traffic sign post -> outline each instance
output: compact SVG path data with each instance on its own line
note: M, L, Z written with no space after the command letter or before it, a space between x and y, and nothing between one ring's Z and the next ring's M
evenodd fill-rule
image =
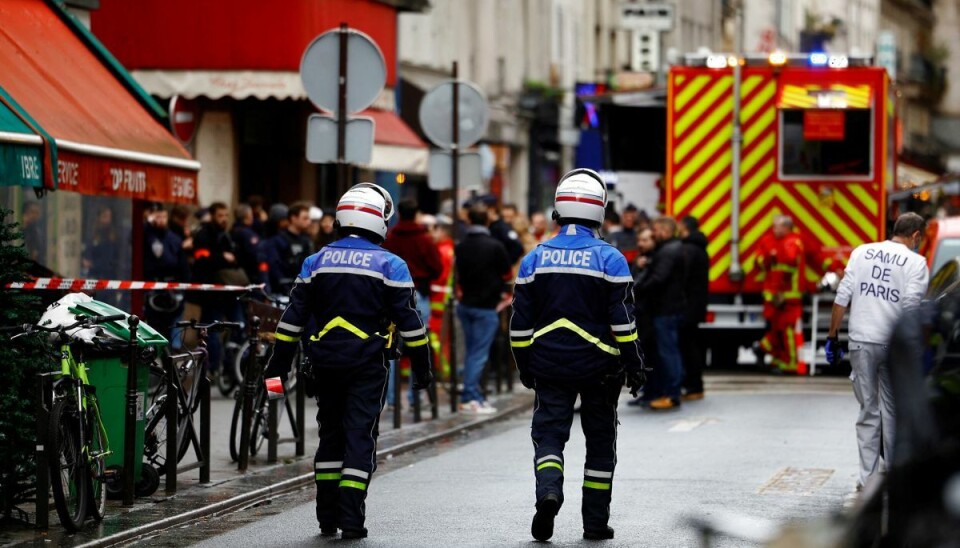
M338 163L338 194L345 192L349 184L349 167L351 163L369 163L372 153L374 126L372 119L349 115L368 108L381 92L386 82L386 65L381 51L370 37L341 23L340 27L321 34L305 50L300 67L301 79L308 97L319 109L332 112L333 116L312 115L308 121L307 136L307 160L314 163Z
M193 140L199 120L199 109L196 101L182 97L178 95L174 95L170 100L169 113L170 128L175 137L183 144L187 145Z
M453 214L456 219L459 208L458 202L462 176L473 187L481 187L480 156L475 153L463 153L459 148L472 146L484 136L488 121L488 112L486 100L476 86L458 79L458 63L454 60L452 68L453 80L437 85L426 94L420 104L419 117L422 129L431 142L447 151L436 151L430 156L428 185L435 190L452 189ZM454 355L450 378L451 412L458 412L455 329L453 314L455 299L452 293L448 300L450 346ZM456 268L452 272L454 287L456 283ZM453 234L456 241L457 230ZM449 186L446 180L449 176Z

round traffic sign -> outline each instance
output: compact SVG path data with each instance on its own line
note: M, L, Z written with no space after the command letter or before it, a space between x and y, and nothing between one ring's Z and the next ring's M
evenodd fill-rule
M199 109L196 101L182 97L178 95L174 95L170 100L169 111L169 118L170 128L176 138L183 144L187 144L192 140L199 122Z
M428 138L439 147L447 149L452 148L453 142L452 129L453 109L453 86L458 86L459 119L458 142L460 147L470 147L484 136L488 121L488 112L487 103L481 91L474 84L460 80L451 80L437 85L423 97L419 110L419 118L422 129Z
M360 111L370 106L376 99L386 83L386 67L383 55L374 41L367 35L353 29L347 29L346 112L351 113ZM302 83L309 98L317 107L338 114L339 95L340 29L333 29L320 35L308 46L303 55L300 66L300 72Z

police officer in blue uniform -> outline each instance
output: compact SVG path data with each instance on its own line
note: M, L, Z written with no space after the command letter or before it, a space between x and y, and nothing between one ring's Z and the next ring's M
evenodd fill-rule
M379 418L384 405L388 368L399 338L406 354L411 358L415 389L424 389L433 381L426 330L417 313L414 284L405 261L381 248L393 210L392 199L382 187L363 182L347 191L338 203L336 219L341 238L306 259L291 292L291 301L277 326L275 347L264 375L285 377L299 342L313 365L312 376L318 404L319 443L315 458L317 494L316 513L322 535L333 536L340 529L344 539L366 538L364 501L376 463L375 452Z
M144 226L144 280L149 281L172 282L189 282L190 273L186 255L183 249L181 238L169 229L169 218L167 212L160 203L152 203L147 205L147 215ZM183 310L183 298L181 293L167 290L158 290L147 293L145 315L148 323L173 342L174 347L180 347L179 333L175 339L171 338L172 327L181 315Z
M556 190L554 218L561 227L558 236L540 245L522 260L516 281L510 331L511 345L524 387L535 389L536 401L532 424L537 503L531 530L534 539L545 541L553 535L554 519L563 502L564 446L568 440L578 394L581 400L580 417L586 440L582 513L585 540L613 539L614 531L608 524L616 453L617 403L625 381L635 396L644 383L644 368L633 309L632 280L626 258L615 248L598 237L597 231L603 220L607 197L605 182L595 171L578 168L562 177Z

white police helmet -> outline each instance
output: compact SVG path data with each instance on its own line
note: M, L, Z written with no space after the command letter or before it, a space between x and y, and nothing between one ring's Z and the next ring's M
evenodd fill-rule
M582 168L570 171L561 178L558 184L555 196L555 219L576 219L600 225L604 220L607 197L606 185L601 176L593 170Z
M340 227L365 230L385 239L387 232L388 223L394 212L394 205L390 194L380 186L370 183L361 183L352 187L343 195L338 203L336 214L336 221Z

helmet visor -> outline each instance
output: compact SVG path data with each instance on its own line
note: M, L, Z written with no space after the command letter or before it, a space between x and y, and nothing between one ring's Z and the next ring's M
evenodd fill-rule
M394 206L391 195L384 189L378 185L370 183L360 183L351 188L354 188L352 189L367 188L377 191L383 197L385 205L384 206L384 220L389 221L392 217L394 213Z

